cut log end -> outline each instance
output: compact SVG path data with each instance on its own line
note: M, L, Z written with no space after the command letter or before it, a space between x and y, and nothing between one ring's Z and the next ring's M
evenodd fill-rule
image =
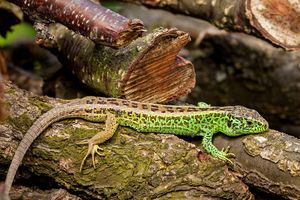
M153 42L132 64L129 71L123 79L122 84L123 96L127 99L129 99L147 102L167 102L178 98L189 93L195 84L195 74L193 64L177 55L178 53L185 44L189 42L190 38L187 33L173 29L163 29L155 39Z
M246 0L246 12L251 24L267 39L273 43L278 45L288 50L295 50L300 49L300 6L298 0Z

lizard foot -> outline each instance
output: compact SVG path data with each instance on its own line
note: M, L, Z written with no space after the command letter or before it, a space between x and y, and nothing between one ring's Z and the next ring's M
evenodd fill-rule
M229 153L229 151L231 147L229 146L225 147L227 148L222 148L221 152L228 158L229 157L235 158L234 157L236 156L232 153Z
M89 144L88 150L87 152L81 163L80 168L79 172L80 171L81 173L84 164L88 156L91 155L92 157L92 161L94 169L95 167L95 154L96 152L99 156L103 156L103 154L101 154L98 150L102 151L104 150L97 145L94 145L90 143Z
M232 164L234 163L228 158L233 158L236 156L232 153L228 153L230 149L230 146L229 146L225 148L222 148L222 150L217 152L213 154L214 156L220 159L228 162Z

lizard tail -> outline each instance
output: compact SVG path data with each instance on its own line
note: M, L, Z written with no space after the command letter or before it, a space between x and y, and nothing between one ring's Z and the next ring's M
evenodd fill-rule
M29 148L33 142L42 132L48 125L63 118L63 113L64 111L58 108L54 108L39 117L30 128L22 139L16 151L12 160L6 177L4 191L3 193L8 196L10 190L15 176L18 168L20 165L26 152Z

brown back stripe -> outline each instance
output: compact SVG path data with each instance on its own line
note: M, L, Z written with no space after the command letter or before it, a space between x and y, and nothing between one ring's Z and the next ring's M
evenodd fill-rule
M159 107L156 105L151 105L151 111L155 111L154 112L159 110Z
M146 109L144 110L148 109L148 105L146 104L142 104L142 109Z
M107 104L107 101L105 100L101 100L101 99L97 101L97 104Z
M173 107L171 107L167 106L166 108L168 112L173 112L171 113L175 112Z
M122 104L125 106L129 106L129 101L123 100L122 99Z
M134 102L131 102L131 107L136 108L138 108L138 103Z

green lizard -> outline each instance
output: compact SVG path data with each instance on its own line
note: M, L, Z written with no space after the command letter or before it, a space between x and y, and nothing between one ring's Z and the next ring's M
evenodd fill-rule
M79 170L81 170L86 159L91 154L94 167L95 165L94 156L98 149L98 145L109 139L113 136L119 125L130 127L139 132L155 132L189 136L203 136L202 144L205 150L212 155L223 160L229 160L227 150L221 151L216 148L212 143L213 133L221 132L229 136L237 136L245 134L250 134L262 132L268 130L268 123L259 113L254 110L239 106L216 107L200 104L197 106L178 106L164 105L145 103L112 98L92 97L87 97L82 99L74 100L69 103L55 107L38 118L26 133L19 145L16 151L8 171L5 182L5 194L7 197L17 170L26 152L36 138L51 124L62 119L73 118L82 118L89 121L96 122L105 122L105 129L88 140L88 150L86 155L83 159Z

